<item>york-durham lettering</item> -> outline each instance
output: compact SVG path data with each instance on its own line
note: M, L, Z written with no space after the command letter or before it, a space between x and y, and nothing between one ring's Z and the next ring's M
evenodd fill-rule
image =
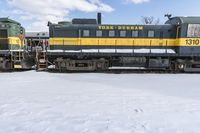
M106 25L108 26L99 26L98 29L103 30L114 30L114 26L110 26Z
M144 27L142 26L117 26L105 25L101 25L103 26L98 26L98 29L101 30L144 30Z

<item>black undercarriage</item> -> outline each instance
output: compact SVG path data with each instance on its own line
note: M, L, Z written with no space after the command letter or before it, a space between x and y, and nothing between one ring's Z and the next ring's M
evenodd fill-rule
M37 70L52 70L62 72L110 72L114 71L121 72L125 71L136 72L172 72L200 72L200 56L182 56L177 54L173 54L165 53L166 54L142 53L138 54L134 53L129 54L125 53L85 53L67 52L69 53L61 52L40 52L38 55Z

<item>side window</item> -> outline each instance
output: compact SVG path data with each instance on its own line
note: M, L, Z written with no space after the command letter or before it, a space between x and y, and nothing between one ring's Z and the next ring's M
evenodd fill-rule
M96 33L96 37L102 37L102 31L101 30L97 30Z
M149 38L153 38L155 34L156 33L152 30L148 31L148 36Z
M7 38L8 37L8 33L6 28L5 30L3 29L1 30L0 31L0 38Z
M6 24L1 24L0 27L2 28L6 28Z
M109 31L109 37L115 37L115 31Z
M126 37L126 31L120 31L120 37Z
M139 32L137 31L132 31L132 37L136 38L137 37L139 36Z
M83 30L83 37L89 37L90 35L90 31L88 30Z

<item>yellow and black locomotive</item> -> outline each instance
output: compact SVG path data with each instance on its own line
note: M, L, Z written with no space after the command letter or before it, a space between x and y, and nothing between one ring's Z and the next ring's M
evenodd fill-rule
M63 70L75 70L79 71L84 70L92 71L101 70L105 70L117 68L139 68L155 70L154 69L177 71L200 71L200 17L177 17L171 18L163 25L119 25L101 24L101 14L98 14L98 19L73 19L72 22L60 22L57 24L53 24L49 22L49 34L50 32L49 47L47 54L48 60L54 64L56 69Z

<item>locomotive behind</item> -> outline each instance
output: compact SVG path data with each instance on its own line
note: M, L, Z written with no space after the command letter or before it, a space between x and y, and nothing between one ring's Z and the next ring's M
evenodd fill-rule
M15 21L8 18L0 18L0 70L5 70L24 69L28 69L32 68L33 63L33 59L29 56L29 53L25 51L25 30L21 25L21 24Z

